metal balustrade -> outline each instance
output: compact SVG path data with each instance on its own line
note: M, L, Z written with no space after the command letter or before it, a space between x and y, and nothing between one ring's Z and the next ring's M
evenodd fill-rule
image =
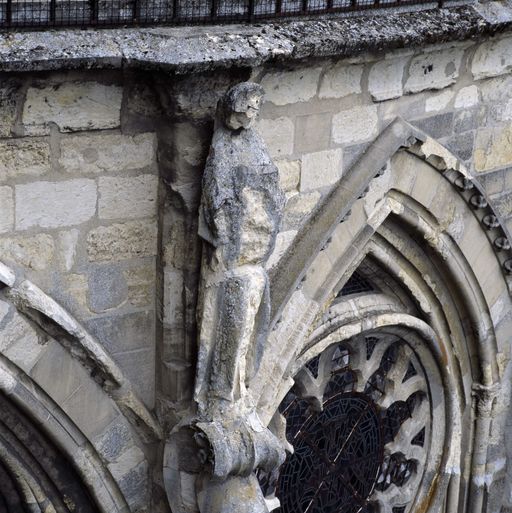
M157 25L181 25L203 23L253 22L258 20L315 15L363 10L405 6L416 4L433 4L422 0L38 0L0 0L0 29L68 27Z

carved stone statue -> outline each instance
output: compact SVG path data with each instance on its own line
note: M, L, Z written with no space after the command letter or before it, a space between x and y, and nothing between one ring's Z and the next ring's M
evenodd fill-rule
M284 196L279 186L279 175L263 140L252 126L258 113L263 94L262 88L257 84L246 82L232 87L221 100L210 150L204 174L200 214L199 233L204 240L198 313L199 341L195 392L196 414L171 434L166 453L167 476L176 484L167 486L168 495L175 513L179 511L207 513L264 513L268 510L254 472L258 468L271 473L284 461L284 450L279 440L262 424L247 392L265 349L269 322L269 285L265 265L273 250L284 207ZM180 493L180 500L170 495Z

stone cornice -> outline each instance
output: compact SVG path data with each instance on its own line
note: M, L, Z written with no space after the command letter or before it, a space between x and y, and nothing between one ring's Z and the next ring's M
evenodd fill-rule
M266 63L303 60L316 57L352 57L364 53L479 38L512 29L512 0L409 12L391 12L367 13L358 17L345 17L260 24L188 27L105 29L80 30L76 29L11 32L0 33L0 71L36 71L72 69L134 69L155 70L182 74L234 67L254 67Z

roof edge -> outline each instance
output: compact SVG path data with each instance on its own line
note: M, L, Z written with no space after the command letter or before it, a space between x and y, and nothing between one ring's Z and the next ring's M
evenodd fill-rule
M184 27L95 29L82 30L75 29L11 32L0 33L0 71L42 71L72 69L120 69L124 68L154 70L183 74L202 72L222 68L259 66L265 63L288 61L298 61L315 57L351 57L370 52L375 53L395 49L480 38L512 29L512 0L506 0L420 11L364 14L364 16L306 20L252 25L231 25Z

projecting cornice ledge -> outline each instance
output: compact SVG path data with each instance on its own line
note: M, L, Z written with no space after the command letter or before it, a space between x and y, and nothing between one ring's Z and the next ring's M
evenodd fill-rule
M350 17L249 25L227 25L219 26L77 30L73 29L30 32L6 32L0 34L0 71L20 71L105 68L153 69L184 74L221 68L258 66L266 62L300 60L315 57L348 57L367 52L373 52L445 42L473 39L512 29L512 0L502 2L491 2L411 12L383 12L373 15L367 13L359 17Z

